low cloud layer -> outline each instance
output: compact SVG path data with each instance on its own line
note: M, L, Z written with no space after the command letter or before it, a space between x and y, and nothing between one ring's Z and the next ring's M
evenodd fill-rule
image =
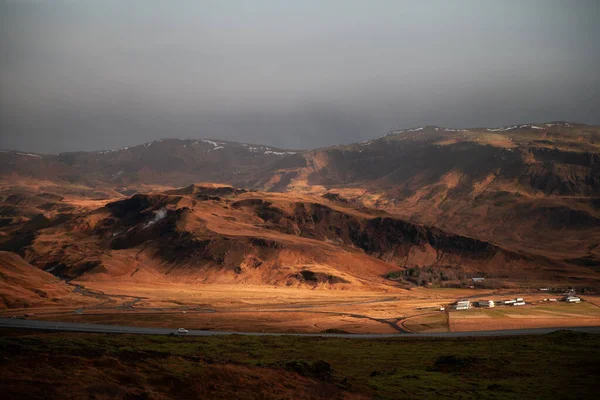
M492 126L553 120L600 123L600 30L596 21L600 8L598 1L398 1L309 1L297 2L263 1L33 1L0 1L0 147L39 152L52 152L114 148L168 137L208 137L294 148L310 148L373 138L392 129L430 124L452 127Z

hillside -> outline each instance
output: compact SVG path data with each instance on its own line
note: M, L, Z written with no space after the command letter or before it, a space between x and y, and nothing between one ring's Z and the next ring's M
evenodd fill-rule
M66 280L136 281L143 282L228 283L347 289L439 284L464 284L470 277L483 274L504 284L551 276L555 281L577 283L582 279L591 286L596 285L598 277L586 268L573 266L566 268L564 264L523 252L506 249L492 243L449 233L436 228L412 223L378 210L354 207L318 196L250 191L219 185L194 185L157 194L138 194L123 200L110 202L96 209L74 208L73 212L47 217L39 216L25 222L10 224L1 230L6 233L0 242L0 248L21 254L33 265Z
M458 130L435 127L427 127L392 132L382 138L358 144L315 150L303 154L305 166L275 171L256 186L280 191L284 180L286 190L307 193L327 193L340 201L381 209L419 223L437 226L446 230L561 259L572 259L582 265L600 265L600 127L577 124L550 123L499 128Z
M15 253L0 251L0 309L17 307L21 308L41 305L62 303L70 300L72 290L66 284L56 277L49 273L34 267L28 263Z
M25 248L31 244L34 230L71 220L76 213L91 213L108 202L127 198L135 193L190 199L191 194L173 189L202 181L219 182L262 192L259 203L235 209L231 204L218 204L214 206L229 213L202 211L218 215L244 213L242 220L248 220L250 213L261 219L269 234L297 235L313 242L293 243L297 248L330 242L361 249L379 258L403 266L410 248L390 256L395 250L379 248L388 240L384 234L372 243L357 243L347 230L356 221L334 213L326 217L338 220L326 222L341 230L332 235L323 225L305 226L292 203L302 204L309 213L321 213L314 204L357 212L363 208L386 211L378 226L374 231L393 229L385 218L428 227L427 233L417 234L425 237L436 229L451 235L470 238L516 253L594 273L600 264L600 127L560 122L494 128L458 129L427 127L395 131L377 139L355 144L298 152L262 146L211 140L162 140L112 151L88 152L41 155L7 151L0 154L0 219L5 250ZM284 217L275 211L276 221L260 218L271 212L264 202L276 192L287 193ZM428 262L414 262L419 265L429 264L434 254L421 245L418 256ZM181 213L184 220L193 220L186 211ZM218 226L230 226L233 222L225 221Z
M140 145L93 152L78 152L62 153L55 155L26 153L14 151L1 151L0 156L0 177L14 186L21 186L19 179L55 183L68 188L73 185L98 191L115 190L126 194L137 188L153 185L176 187L183 186L199 181L220 182L242 185L257 179L263 171L300 165L287 160L297 152L267 146L203 139L163 139Z

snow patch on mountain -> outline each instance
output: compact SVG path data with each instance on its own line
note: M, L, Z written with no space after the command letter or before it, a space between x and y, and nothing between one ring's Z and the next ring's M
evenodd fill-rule
M289 155L296 154L296 152L281 152L268 150L263 153L265 154L282 155Z
M271 150L271 148L267 146L254 146L247 144L242 144L242 146L246 148L249 151L255 153L264 151Z
M201 139L202 142L210 144L214 146L215 147L221 146L225 143L218 143L214 141L208 140L203 139L202 141Z
M486 129L487 131L492 132L501 132L513 130L519 128L519 127L515 125L516 126L511 126L495 128L490 128Z
M460 129L446 128L442 128L443 131L448 132L465 132L468 130L464 129Z
M144 228L146 228L165 218L167 214L167 210L164 208L154 211L154 215L153 219L152 219L144 225Z
M155 140L151 142L145 144L144 146L147 147L151 146L157 143L159 143L163 141L163 139L158 139L156 140ZM127 148L123 148L125 149L129 148L128 146Z
M23 153L17 152L16 154L24 156L37 158L41 159L42 157L38 155L29 153Z

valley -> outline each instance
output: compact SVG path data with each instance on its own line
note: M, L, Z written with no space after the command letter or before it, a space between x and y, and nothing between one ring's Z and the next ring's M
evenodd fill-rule
M561 326L600 325L593 301L569 306L584 312L541 311L542 287L556 288L557 294L569 287L593 297L599 290L600 215L596 204L600 195L599 127L578 124L550 123L499 128L458 130L430 127L398 131L364 143L306 151L291 151L262 146L210 140L163 140L111 151L46 155L5 152L0 154L0 265L2 269L0 315L7 317L29 314L35 319L234 331L388 333ZM513 313L480 314L436 311L461 299L495 299L518 295L528 299L526 324ZM473 277L485 278L474 286Z
M596 399L600 387L600 1L300 1L130 1L0 0L0 391L3 399L117 400L452 399L475 400Z

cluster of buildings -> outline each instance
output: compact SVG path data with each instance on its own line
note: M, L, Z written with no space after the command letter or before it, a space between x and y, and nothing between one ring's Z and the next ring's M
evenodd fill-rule
M580 297L573 295L567 295L563 297L562 301L569 303L579 303L582 301ZM542 300L545 302L556 302L560 301L556 298L546 298Z
M581 302L581 298L577 297L578 296L569 295L564 298L564 301L568 303L579 303Z
M495 302L492 300L481 300L474 302L472 302L468 300L459 300L454 307L457 310L466 310L471 308L472 307L483 307L490 308L495 307Z
M470 308L471 308L471 302L468 300L461 300L457 302L454 308L457 310L466 310Z
M521 306L526 304L523 298L517 298L513 299L507 300L502 301L503 304L509 306Z
M524 298L519 297L513 299L496 301L492 300L480 300L472 302L468 300L460 300L452 307L456 310L467 310L473 307L488 308L492 308L498 306L522 306L526 305ZM582 301L581 298L572 294L570 294L563 297L562 301L569 303L579 303ZM547 299L543 299L543 301L556 302L560 300L554 298L549 298Z
M480 307L491 308L495 307L495 302L492 300L480 300L477 302L477 306Z
M458 301L454 307L454 309L459 310L465 310L469 309L473 307L488 308L492 308L497 306L495 305L518 306L524 305L526 304L523 298L518 298L514 299L501 301L487 300L480 300L473 302L466 300L462 300Z

